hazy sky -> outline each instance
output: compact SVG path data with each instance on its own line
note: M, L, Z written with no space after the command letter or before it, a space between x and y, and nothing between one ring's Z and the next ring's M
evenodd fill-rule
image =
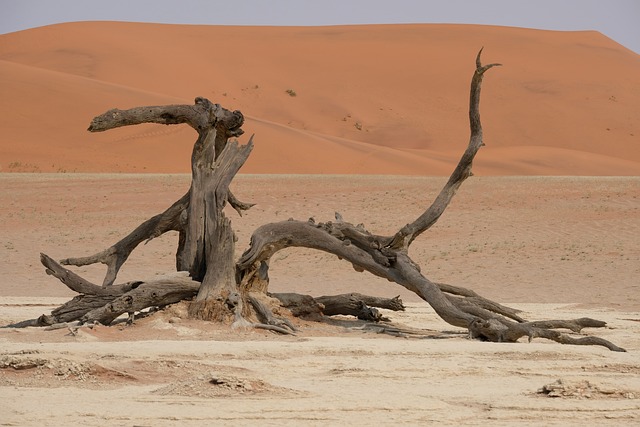
M597 30L635 52L640 54L640 0L404 0L152 0L0 0L0 34L61 22L96 20L222 25L325 25L383 23L467 23L512 26L556 30Z

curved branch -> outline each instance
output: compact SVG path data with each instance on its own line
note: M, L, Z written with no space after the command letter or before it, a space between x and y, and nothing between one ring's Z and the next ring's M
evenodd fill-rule
M248 300L255 310L258 320L262 323L258 324L253 324L254 327L262 327L260 325L266 325L278 328L277 329L269 328L264 328L285 334L290 334L294 335L297 330L293 324L288 319L281 317L277 317L263 300L266 294L249 292L247 295Z
M127 282L123 284L106 287L101 287L90 282L73 272L63 267L51 258L42 252L40 255L41 263L46 267L46 273L57 278L68 287L75 292L86 295L113 296L122 294L136 288L140 282Z
M110 247L100 252L90 256L74 258L63 259L60 264L79 266L101 263L107 265L107 272L103 281L103 286L109 286L114 283L120 268L128 258L131 253L141 242L150 240L172 230L179 231L183 229L184 225L181 215L188 205L189 201L189 193L187 193L164 212L153 217L147 220L134 229L131 233Z
M585 336L576 338L550 329L535 329L534 337L539 337L551 340L562 344L577 345L597 345L605 347L611 351L620 352L626 352L626 349L618 346L609 341L599 337L593 336Z
M489 319L494 318L508 325L508 319L512 319L521 324L527 321L514 313L514 309L502 305L481 297L467 297L461 298L456 296L446 295L450 302L463 311L483 319Z
M606 323L587 318L578 319L570 321L551 321L520 323L515 323L493 318L491 319L480 319L478 318L469 324L470 337L495 342L515 342L521 338L527 336L530 342L533 338L538 337L548 339L562 344L579 345L598 345L603 346L612 351L621 352L626 352L626 350L602 338L593 336L585 336L577 338L562 333L553 329L558 327L563 328L602 327Z
M199 135L194 147L194 152L202 145L206 136L215 128L214 154L216 159L226 145L229 138L241 136L244 132L241 128L244 123L244 115L238 110L230 111L202 97L196 97L193 105L174 105L137 107L125 110L113 109L93 118L87 131L100 132L120 127L145 123L152 123L168 125L175 124L186 124L195 129Z
M521 323L526 321L517 315L522 311L494 302L483 297L472 290L451 285L442 283L435 283L441 291L452 295L465 297L459 300L472 304L483 309L496 313Z
M243 254L237 262L238 271L248 270L253 266L269 259L279 250L289 247L303 247L320 250L334 254L341 258L345 259L379 277L387 277L389 268L378 263L371 253L374 249L368 252L354 244L342 234L335 224L317 224L291 220L274 223L266 224L256 229L251 238L250 246Z
M528 322L523 325L541 329L568 329L576 333L581 332L583 328L599 328L606 327L606 322L588 318L578 318L580 319L566 320L552 320Z
M206 129L214 126L217 120L216 110L221 107L216 104L212 104L208 99L197 97L194 105L181 105L149 106L137 107L125 110L116 109L112 109L94 118L89 126L88 131L93 132L100 132L120 127L145 123L154 123L167 125L184 123L189 125L199 133Z
M227 196L227 200L230 206L242 217L243 212L248 210L256 204L252 203L243 202L237 199L235 195L230 191L228 191Z
M366 270L375 275L397 283L414 292L430 304L445 321L453 325L466 328L475 317L457 308L440 290L437 285L425 278L406 254L401 251L394 253L392 257L380 251L382 248L353 244L353 241L344 235L348 234L352 239L357 233L366 234L346 222L321 224L316 225L309 222L293 221L282 222L263 225L255 231L251 239L251 246L239 259L237 266L242 275L250 274L251 269L262 261L266 261L278 251L287 247L304 247L321 250L335 255L352 263L359 270ZM343 230L350 230L347 234Z
M172 304L187 299L191 298L197 293L200 286L199 282L193 280L185 274L171 276L155 279L149 281L143 282L139 286L103 305L88 312L80 319L82 323L99 322L105 325L109 325L114 320L122 314L127 313L134 313L142 310L148 307L155 306Z
M473 175L471 171L473 159L480 148L484 145L482 128L480 118L479 107L482 81L485 72L493 67L501 65L496 63L482 66L480 60L482 48L476 57L476 67L471 84L469 110L470 128L471 134L468 146L446 184L429 208L412 223L402 227L388 244L389 248L407 248L413 240L437 222L466 178Z

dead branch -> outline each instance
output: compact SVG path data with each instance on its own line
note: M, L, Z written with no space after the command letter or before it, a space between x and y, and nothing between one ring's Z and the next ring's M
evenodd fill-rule
M114 320L121 315L125 313L135 313L149 307L162 306L173 304L186 299L190 299L194 297L200 287L200 283L191 279L185 274L179 274L174 276L156 279L149 281L140 283L138 287L110 301L110 302L88 312L80 319L82 323L98 322L105 325L109 325Z
M556 320L528 322L520 316L518 311L486 299L467 289L430 281L408 254L409 245L439 220L463 182L472 174L472 163L478 151L484 144L479 109L482 80L486 71L501 64L482 65L479 51L471 83L469 107L470 137L468 145L449 179L430 206L412 222L402 227L392 237L373 234L360 225L354 226L336 212L335 222L289 221L262 225L253 233L249 247L234 265L234 236L229 221L222 212L225 203L229 203L240 213L252 205L238 201L229 190L229 184L252 150L252 139L243 147L228 139L242 134L244 116L238 111L230 111L204 98L196 98L194 106L180 105L139 107L128 110L111 110L95 118L89 128L92 132L141 123L188 124L199 133L192 154L192 181L189 192L163 213L148 220L119 242L104 251L89 257L66 259L67 264L83 265L98 262L107 264L108 270L102 287L91 284L43 255L42 259L48 272L82 295L59 308L55 315L38 319L42 324L81 315L81 321L108 324L123 313L132 314L149 306L164 305L198 295L188 310L193 317L231 322L234 327L246 326L257 327L290 334L294 327L284 318L275 315L267 300L269 260L277 251L290 247L305 247L325 251L351 263L356 271L366 271L400 285L415 293L428 303L445 322L468 330L471 337L496 342L514 342L523 337L539 337L567 344L604 346L614 351L625 350L599 337L572 337L555 330L564 328L576 333L587 327L604 327L604 323L592 319ZM177 270L190 272L190 278L112 285L122 264L137 245L170 230L177 230L180 234L176 258ZM271 294L297 314L315 315L342 312L380 321L380 312L370 307L379 302L351 294L340 296L314 298L292 294ZM403 309L402 302L392 300L387 308ZM254 323L247 320L253 313L261 323Z
M479 149L484 146L482 126L480 119L479 107L482 81L486 71L502 64L494 63L483 66L481 62L482 48L478 53L476 60L476 67L471 84L469 110L470 128L471 134L468 146L446 184L429 208L413 222L402 227L387 245L392 248L408 247L414 239L437 222L464 181L472 175L472 162Z
M484 145L479 110L481 85L485 71L500 64L482 65L480 59L481 51L476 58L476 67L471 84L469 113L471 134L468 146L449 179L432 204L413 222L402 227L394 236L388 237L372 234L360 226L354 226L344 221L342 215L336 214L336 223L324 223L289 221L263 225L252 234L250 246L237 263L239 274L246 277L261 263L266 265L273 254L286 247L304 247L326 251L350 262L357 271L366 271L397 283L414 292L430 304L439 316L449 324L469 329L472 336L498 342L514 341L523 336L537 336L555 340L563 339L565 343L578 343L595 342L599 345L607 341L600 339L596 340L570 339L552 330L532 326L519 317L516 311L480 297L471 291L431 282L421 272L419 267L407 256L407 250L415 238L432 226L440 217L465 179L471 175L472 162L479 149ZM445 294L443 290L466 297L461 298ZM608 348L618 351L623 349L609 343ZM510 321L506 318L515 319L518 323Z
M187 208L189 201L189 194L187 193L164 212L153 217L147 220L134 229L131 233L110 247L98 253L87 257L69 258L61 260L61 264L79 266L89 265L97 263L102 263L107 265L107 272L103 281L102 287L110 286L115 282L118 272L133 250L141 243L145 241L147 242L169 231L182 231L184 226L184 219L181 214Z

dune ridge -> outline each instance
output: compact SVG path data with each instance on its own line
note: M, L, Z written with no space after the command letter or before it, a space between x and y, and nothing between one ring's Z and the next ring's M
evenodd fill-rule
M320 27L273 27L195 26L106 22L81 22L48 26L0 36L0 78L3 100L0 106L0 172L188 172L190 152L196 134L184 126L143 125L93 135L85 131L92 117L109 109L176 103L191 103L196 96L204 96L231 109L239 109L248 117L242 142L255 132L256 148L241 173L448 175L468 141L467 103L469 82L477 49L485 46L484 62L501 62L505 66L490 72L485 81L481 108L487 146L479 154L473 171L485 175L638 175L640 171L640 56L595 31L565 32L471 25L371 25Z

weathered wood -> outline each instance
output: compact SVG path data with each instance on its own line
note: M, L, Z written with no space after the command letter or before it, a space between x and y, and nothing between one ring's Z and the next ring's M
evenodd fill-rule
M375 308L384 308L396 311L404 311L405 307L399 297L391 298L374 297L357 293L350 293L338 295L315 297L315 301L324 306L323 314L328 316L339 315L351 315L363 320L378 321L385 320L380 312Z
M579 345L596 345L605 347L612 351L621 352L625 352L626 350L602 338L591 336L572 337L568 335L552 329L556 327L568 327L572 329L584 323L585 327L600 327L605 322L594 321L591 319L577 319L573 321L546 321L549 323L539 322L534 322L522 324L516 323L506 324L494 319L485 320L477 319L469 325L470 334L473 338L495 342L515 342L524 337L528 337L529 341L537 337L548 339L562 344ZM571 322L576 323L572 328L566 324ZM536 323L542 324L544 327L536 327Z
M177 124L186 123L197 131L198 135L192 154L192 184L189 192L163 213L148 220L123 239L104 251L88 257L65 259L64 263L71 265L84 265L102 262L108 267L101 291L75 274L56 265L47 272L56 271L59 278L75 287L76 291L83 292L87 289L95 295L103 293L118 295L120 290L112 285L120 268L138 244L158 236L169 230L179 230L178 250L176 256L176 269L189 271L193 278L204 283L202 295L192 306L190 311L204 313L196 308L206 300L220 301L236 293L233 247L236 240L228 220L221 211L227 201L241 214L243 210L249 209L252 205L238 200L228 189L229 184L251 151L253 141L239 149L237 143L228 144L228 139L243 134L244 117L240 111L230 111L204 98L196 98L195 105L179 105L138 107L127 110L111 110L95 118L88 129L93 132L142 123ZM85 297L82 305L78 300L60 308L66 312L80 313L89 309L98 310L93 305L103 303L97 299ZM218 157L228 149L227 158ZM98 307L104 311L114 311L103 307ZM110 305L122 303L114 300Z
M470 139L468 146L446 184L429 208L413 222L402 227L387 246L394 248L407 248L415 238L436 223L447 207L462 184L472 173L472 163L479 149L484 146L482 125L481 124L479 108L482 82L485 72L492 68L502 64L494 63L482 66L481 61L482 48L476 58L476 68L471 82L469 107Z
M585 328L599 328L606 327L606 322L601 321L589 318L578 318L580 319L566 320L550 320L526 322L526 325L534 328L545 329L568 329L575 333L579 333Z
M206 189L212 178L212 169L214 161L215 151L214 145L216 134L215 128L211 128L209 132L201 134L194 146L192 157L192 176L187 213L187 223L184 231L185 235L184 246L178 256L178 261L179 270L189 272L194 279L201 281L206 272L205 253L205 235L205 223L207 214L216 216L216 211L206 212L204 199Z
M46 268L46 273L57 278L72 290L81 294L101 296L117 296L125 293L137 287L142 282L136 281L132 281L117 285L106 287L102 287L94 284L84 279L72 271L65 268L45 254L40 253L41 262Z
M175 124L187 124L196 130L199 136L194 146L193 161L205 154L215 158L225 147L229 138L239 136L245 132L240 128L244 122L244 117L240 111L231 111L211 102L205 98L197 97L194 105L177 105L137 107L126 110L112 109L93 119L88 130L94 132L100 132L119 127L144 123ZM143 241L148 241L169 231L175 230L180 232L179 248L176 256L177 269L190 271L189 267L184 265L185 256L182 251L191 249L191 241L185 246L186 233L185 229L188 225L186 211L190 209L197 210L201 204L191 207L192 196L191 191L182 197L164 212L151 218L143 223L124 238L105 250L90 256L62 259L62 264L80 266L101 263L107 265L107 272L103 281L103 286L108 286L113 284L121 267L126 261L133 250ZM228 200L231 206L240 214L254 205L240 201L229 191Z
M484 144L479 111L481 85L485 71L500 64L481 65L479 52L471 84L469 106L470 137L468 145L449 179L431 205L412 222L402 227L392 236L375 235L360 225L354 226L336 212L335 222L291 221L263 225L254 232L250 245L233 268L235 235L222 211L227 201L240 213L252 205L238 201L229 190L229 184L251 151L252 141L242 148L228 138L242 134L243 115L238 111L230 111L204 98L197 98L193 106L138 107L130 110L111 110L95 118L89 129L99 131L138 123L187 124L199 133L192 154L192 183L189 192L164 213L151 219L112 247L94 256L64 260L71 264L103 262L109 266L102 288L90 283L46 258L47 272L54 275L70 287L83 293L82 297L59 308L55 315L41 317L37 322L45 323L57 320L57 316L75 316L89 305L103 302L99 298L111 298L109 302L84 314L81 320L108 323L122 313L133 313L151 305L166 304L170 301L197 296L189 309L191 316L220 321L230 321L234 327L249 326L278 330L280 321L263 299L267 293L269 260L279 250L289 247L307 247L331 253L351 263L356 271L367 271L409 289L426 301L446 323L469 330L471 337L498 342L514 342L523 336L544 338L567 344L602 345L614 351L625 350L598 337L571 337L554 330L558 328L578 331L586 327L603 327L604 323L591 319L527 322L513 309L483 298L471 290L433 282L426 278L419 267L408 255L408 248L415 239L438 221L463 182L470 176L475 155ZM141 241L157 236L170 229L176 229L180 232L176 260L178 270L187 270L194 279L186 288L173 282L160 289L152 284L141 282L105 287L113 284L118 271L131 252ZM295 313L319 316L321 312L334 313L341 309L350 314L375 320L381 317L361 296L350 295L314 298L291 294L272 294ZM255 324L244 318L256 314L262 323Z
M340 300L332 299L330 298L322 300L325 307L323 312L326 316L345 315L353 316L361 320L372 321L376 322L387 319L383 317L381 313L376 308L370 307L361 300L349 297L345 297Z
M278 299L283 307L288 309L295 317L307 318L313 320L319 320L323 315L324 306L320 305L312 296L294 293L268 293L269 296Z
M387 298L373 297L366 295L356 293L355 296L360 299L366 304L373 307L385 309L395 311L405 311L406 308L399 295L395 297L391 298Z
M522 322L526 321L517 314L522 311L517 309L511 308L487 299L479 295L472 290L443 283L434 283L441 291L452 295L456 295L464 297L464 301L478 306L479 307L514 320L518 322Z
M255 310L256 315L261 324L274 326L280 329L271 329L282 333L282 329L286 330L286 333L293 332L297 330L290 321L284 317L275 316L273 310L271 309L267 300L272 298L263 293L248 293L247 298Z
M39 318L35 319L29 319L11 324L1 326L0 328L17 328L38 327L42 327L49 326L55 323L55 319L50 316L42 314Z
M70 288L80 294L55 309L48 315L44 314L38 318L10 325L10 327L45 326L70 322L81 320L86 321L97 321L108 324L110 315L103 315L99 313L115 313L120 300L129 301L137 300L135 304L131 305L131 312L138 311L149 307L168 305L195 296L200 284L191 280L186 274L175 274L169 277L156 278L148 282L136 281L105 287L98 286L86 280L69 270L63 267L45 254L41 254L41 262L46 268L47 273L56 277ZM181 299L176 299L176 286L181 289L187 286L187 291L181 294ZM166 288L158 291L152 288L166 286ZM141 286L150 286L142 290L136 290ZM152 297L145 298L148 293ZM119 313L116 317L129 310Z
M344 222L340 216L336 224L324 224L317 228L310 224L305 225L293 221L260 227L252 236L250 249L242 256L238 264L242 269L256 262L269 259L276 251L289 246L305 246L333 253L351 262L356 268L365 270L395 282L414 292L427 301L444 320L455 326L466 327L476 318L472 315L463 312L450 302L435 284L426 279L420 272L416 265L406 254L409 246L414 239L437 221L448 205L463 181L470 175L473 159L483 143L482 128L479 113L480 91L484 73L489 69L500 64L481 65L479 53L476 59L476 69L472 78L469 111L471 134L469 144L445 186L430 207L412 223L403 227L392 237L377 236Z
M414 292L430 304L439 316L449 324L463 328L469 328L473 336L482 337L492 341L501 341L519 334L534 334L535 328L527 324L517 315L517 311L477 296L474 292L431 282L421 273L420 269L407 255L408 248L415 238L436 223L463 182L470 176L473 160L479 149L484 145L479 106L482 80L486 71L500 64L481 65L480 52L476 59L476 67L471 84L469 109L470 129L470 138L468 146L449 179L432 204L413 222L404 226L391 237L374 235L363 228L345 222L341 215L336 214L337 223L324 223L289 221L263 225L253 233L250 246L237 262L241 276L248 275L260 262L267 262L278 251L287 247L304 247L326 251L350 262L357 271L366 271L397 283ZM540 329L548 332L536 334L551 339L560 339L549 329ZM465 298L458 298L444 292L444 288L454 294L464 294ZM521 323L512 322L500 317L498 313ZM479 325L483 325L482 333L478 332ZM619 348L612 345L607 348L615 349Z
M292 293L270 293L269 296L278 299L282 306L290 310L295 317L306 317L315 320L319 320L322 316L345 315L352 315L364 320L377 321L384 320L381 313L374 307L398 311L405 310L404 305L399 297L389 298L383 298L354 293L345 294L330 296L314 297L307 295Z
M74 297L74 298L53 310L50 315L52 324L57 323L62 323L71 322L79 320L90 311L98 309L110 303L116 298L122 295L90 295L82 294Z
M197 204L201 205L201 210L189 211L189 225L194 228L191 243L201 246L203 262L205 273L192 266L191 275L197 280L202 280L202 284L195 301L190 307L189 311L192 316L211 320L215 319L220 320L225 316L225 304L224 297L238 292L234 259L235 238L229 219L225 216L223 211L227 198L229 184L248 157L253 147L253 142L251 138L246 145L241 146L236 142L229 142L214 163L213 157L205 154L197 158L193 166L192 205ZM194 211L198 216L201 212L202 217L191 218ZM189 245L189 231L185 245Z
M179 105L149 106L137 107L126 110L112 109L94 118L87 130L91 132L100 132L120 127L140 124L145 123L152 123L168 125L186 123L198 132L209 127L211 118L208 104L196 101L195 105Z
M185 210L189 203L188 192L165 211L147 220L134 229L131 233L110 247L100 252L90 256L64 259L61 263L67 265L81 266L102 263L107 265L107 272L103 281L103 287L111 286L115 281L118 273L121 267L126 261L133 250L141 243L145 241L149 241L169 231L181 231L184 226L184 218L181 217L181 213Z
M218 104L213 104L207 98L197 97L193 105L173 105L136 107L126 110L112 109L94 118L90 124L87 130L91 132L100 132L120 127L148 123L152 123L168 125L177 124L186 124L193 128L198 134L205 133L220 121L225 121L225 126L228 131L225 137L242 135L240 128L245 120L239 111L231 112L223 108Z
M160 278L141 283L138 287L114 299L110 302L88 312L80 319L83 323L96 322L108 325L119 316L125 313L135 313L149 307L162 306L169 305L195 296L200 286L200 282L194 281L185 274L171 276Z

